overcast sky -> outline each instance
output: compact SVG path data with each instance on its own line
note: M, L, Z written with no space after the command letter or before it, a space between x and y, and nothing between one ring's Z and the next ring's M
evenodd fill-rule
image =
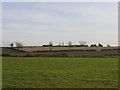
M49 41L51 41L55 44L57 44L61 41L68 43L68 41L71 41L76 44L80 41L86 41L88 44L101 43L105 45L108 44L113 45L117 45L118 43L118 3L116 2L88 2L82 3L84 2L75 2L77 3L71 2L43 2L36 3L30 2L26 2L20 3L10 2L6 3L4 2L2 7L3 17L2 27L3 29L2 34L3 32L3 46L7 46L10 44L9 43L18 41L23 43L23 45L37 45L48 44Z

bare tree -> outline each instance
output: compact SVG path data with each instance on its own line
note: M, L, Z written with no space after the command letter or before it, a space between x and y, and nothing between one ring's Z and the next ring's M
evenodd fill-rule
M50 51L52 51L52 48L53 44L50 40L49 44L50 48Z
M13 43L10 44L11 48L13 47Z
M64 46L64 42L62 42L62 46Z
M109 43L108 45L107 43L107 47L110 47Z
M79 41L79 45L86 45L87 44L86 41Z
M16 42L16 48L18 49L22 49L23 48L23 44L20 42Z
M61 42L60 43L59 41L58 46L61 46Z
M64 42L59 42L58 46L64 46Z
M68 46L72 47L70 46L72 46L72 42L70 41L68 42Z
M103 47L103 45L99 43L98 44L99 47Z

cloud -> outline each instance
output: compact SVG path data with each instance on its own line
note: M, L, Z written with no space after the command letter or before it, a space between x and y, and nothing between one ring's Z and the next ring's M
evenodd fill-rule
M110 41L112 45L117 43L117 23L117 4L115 3L40 3L24 4L23 9L20 5L22 4L18 4L14 6L14 2L12 6L8 6L7 8L5 4L3 7L3 25L4 41L13 41L20 40L23 42L27 42L25 41L31 42L31 39L33 42L37 42L41 40L42 42L46 42L51 40L57 42L58 40L61 41L65 41L65 42L70 40L73 41L85 40L90 42L95 41L95 42L99 41L105 43L105 40ZM105 39L106 36L106 40Z

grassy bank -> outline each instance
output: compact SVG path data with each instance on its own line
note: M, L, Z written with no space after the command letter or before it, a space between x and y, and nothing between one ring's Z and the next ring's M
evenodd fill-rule
M117 87L118 75L118 69L117 58L53 58L45 57L47 58L37 57L3 57L3 88L9 88L7 87L16 88L59 88L112 88Z

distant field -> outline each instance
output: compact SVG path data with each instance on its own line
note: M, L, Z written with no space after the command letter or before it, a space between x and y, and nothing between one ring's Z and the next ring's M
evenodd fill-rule
M56 57L52 58L46 57L45 58L39 57L3 57L3 62L2 60L3 66L3 88L114 88L118 87L118 62L117 58L54 58Z
M118 47L52 47L52 50L92 50L90 49L95 50L108 49L113 49ZM50 47L24 47L23 50L28 52L37 51L49 51L50 49Z
M92 57L96 58L94 57L98 58L101 57L99 58L108 57L106 58L111 57L109 58L114 57L119 57L118 50L119 50L118 47L52 47L52 51L49 50L49 47L23 47L23 49L21 50L15 49L17 48L3 47L2 50L2 56L6 56L19 57L17 56L22 57L83 57L92 58L90 57L94 58Z

